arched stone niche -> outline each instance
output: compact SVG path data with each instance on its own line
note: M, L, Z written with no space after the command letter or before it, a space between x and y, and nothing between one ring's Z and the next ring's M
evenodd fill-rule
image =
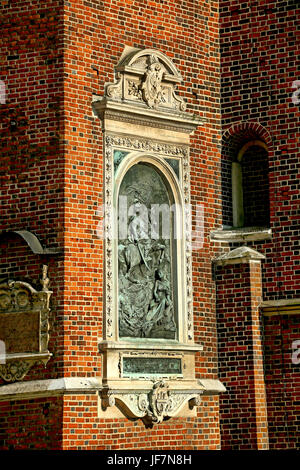
M213 381L201 382L195 378L195 355L203 346L194 343L193 324L190 223L188 209L190 202L189 153L190 135L204 121L185 111L185 101L176 94L175 86L183 79L171 60L160 52L147 49L125 51L116 69L116 82L106 86L104 96L93 98L93 109L102 121L104 141L104 194L105 200L101 233L104 238L105 266L105 304L103 317L103 337L98 341L103 360L102 389L99 400L99 416L106 417L118 416L117 411L131 418L141 418L152 423L177 415L191 416L192 408L200 403L200 395L221 389ZM149 221L152 229L151 207L155 204L173 206L168 236L164 238L152 236L147 226L147 237L140 236ZM139 236L135 232L134 220L143 208L146 215L138 228ZM125 233L121 234L120 221L125 218ZM120 195L126 197L126 207L121 207ZM157 224L162 226L163 219Z
M184 257L185 247L183 219L183 195L173 170L163 159L139 152L128 155L116 175L115 205L118 209L118 237L116 251L118 251L117 269L118 273L118 337L178 340L183 342L187 340L184 334L188 330L185 324L186 308L185 261Z

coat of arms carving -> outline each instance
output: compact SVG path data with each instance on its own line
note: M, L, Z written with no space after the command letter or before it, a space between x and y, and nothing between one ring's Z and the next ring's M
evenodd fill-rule
M149 396L149 402L151 410L151 414L153 415L152 420L155 422L159 423L163 421L164 417L168 416L168 412L172 405L172 400L171 402L169 389L164 381L160 381L155 383L151 392Z

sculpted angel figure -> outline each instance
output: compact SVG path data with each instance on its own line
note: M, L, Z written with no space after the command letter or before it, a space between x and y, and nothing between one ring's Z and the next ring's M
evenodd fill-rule
M149 310L146 315L144 320L143 331L145 337L148 337L154 327L163 325L166 330L175 331L176 329L173 318L173 303L171 299L170 292L170 283L167 279L162 269L160 267L157 271L158 278L155 283L154 292L154 299L151 301Z

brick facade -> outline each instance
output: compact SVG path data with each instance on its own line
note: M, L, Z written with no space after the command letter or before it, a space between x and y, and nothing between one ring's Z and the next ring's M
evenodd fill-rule
M263 301L299 297L299 241L297 234L299 217L297 184L299 173L297 142L299 108L291 103L292 83L296 78L296 2L178 1L56 1L19 0L2 4L2 46L1 77L6 86L6 103L1 105L1 273L0 280L15 279L27 282L38 289L42 264L48 264L52 292L49 349L52 355L46 366L34 366L22 381L27 382L49 379L101 377L102 367L97 340L102 337L104 301L104 247L96 232L100 219L98 209L103 202L104 173L103 136L101 122L92 109L93 95L103 96L106 84L114 82L114 69L126 47L156 49L171 59L184 79L177 89L187 103L187 111L207 120L192 134L190 152L190 184L193 209L201 204L204 208L204 228L203 247L193 252L192 270L195 342L203 344L203 351L196 355L196 378L221 379L230 388L221 400L216 396L204 397L195 417L175 418L148 429L139 421L132 422L124 418L99 419L97 393L77 392L2 402L0 449L40 448L49 449L219 449L222 443L227 448L266 448L265 403L258 404L263 377L261 356L249 366L246 357L242 358L242 376L248 373L243 392L231 384L237 380L229 354L241 355L248 336L258 335L258 305L248 306L256 273L249 274L247 264L232 269L231 277L213 278L212 260L237 245L211 241L210 232L232 224L231 162L243 145L258 139L267 146L269 161L256 175L250 148L248 171L264 182L260 197L264 198L268 172L269 178L271 240L248 243L267 258L262 263L262 296ZM284 448L295 445L296 437L285 438L290 425L289 436L295 436L298 423L297 400L292 399L290 418L285 418L285 432L279 437L276 424L269 426L270 446ZM281 427L284 412L277 413L276 396L272 390L273 374L266 372L268 417ZM56 253L34 254L26 242L14 232L24 229L35 234L43 246ZM277 330L276 317L267 317L265 325L267 370L272 365L271 339ZM248 406L247 394L253 398L251 408L232 425L237 402L235 393L243 394L244 405ZM297 365L290 376L285 373L286 385L299 394ZM297 338L297 322L290 322L290 338ZM229 352L227 341L232 328L236 336ZM245 315L250 324L239 324L238 315ZM251 413L251 437L248 441L248 414ZM233 302L229 292L236 288ZM223 288L225 300L218 297ZM248 194L256 187L252 181ZM259 363L259 378L254 372ZM267 153L260 148L262 160Z
M252 261L248 263L236 264L217 268L217 310L218 328L219 362L220 374L228 392L220 398L221 434L222 449L230 449L241 450L246 449L259 450L268 449L268 429L265 386L264 379L263 352L259 306L262 300L261 277L261 267L259 261Z
M292 346L294 342L299 340L300 333L299 328L300 328L299 315L275 315L270 317L266 316L264 320L265 352L265 373L267 389L268 414L269 418L269 431L270 447L274 449L299 449L299 396L300 392L299 369L299 364L296 356L293 362L293 352L296 352Z
M3 278L17 278L38 287L42 263L48 263L52 294L49 349L53 355L46 367L34 366L23 380L28 381L66 377L101 377L101 357L98 351L98 338L102 336L103 288L103 242L96 236L99 219L98 208L103 202L103 139L100 120L94 116L91 105L93 94L103 95L105 84L114 81L114 68L126 46L155 49L168 55L185 79L178 92L187 100L189 112L196 112L202 117L208 112L208 124L198 129L193 138L191 157L191 179L193 203L205 199L209 218L220 222L219 191L214 179L219 163L220 117L218 84L219 78L218 2L201 3L196 12L194 2L188 1L183 5L171 2L103 2L95 1L47 2L47 7L41 2L18 1L14 6L7 4L3 7L4 62L2 68L7 87L7 102L2 106L3 124L2 194L3 204L1 227L4 231L28 230L38 237L43 247L56 249L62 253L51 256L34 255L24 241L14 234L7 234L1 239ZM104 449L121 448L194 448L219 448L218 398L204 398L198 417L175 419L149 430L139 423L131 423L124 419L108 421L97 418L97 398L96 394L80 396L75 395L56 398L63 413L60 431L55 439L32 439L31 447ZM209 275L211 251L208 239L210 223L206 228L204 251L194 255L194 275L203 272L201 280L194 283L196 341L204 342L206 353L197 357L197 376L217 378L217 356L215 315L211 297L213 283ZM15 441L11 436L12 428L7 428L2 443L3 448L21 448L29 444L26 435L21 433ZM209 171L202 176L204 166ZM42 408L37 405L39 417ZM201 178L201 194L198 190ZM209 57L210 67L206 66Z
M299 138L299 106L293 101L294 83L297 79L299 40L296 27L299 8L296 1L260 1L242 2L232 1L220 1L221 86L223 143L222 173L223 203L223 224L231 225L230 165L242 147L248 142L260 140L266 146L268 153L269 204L271 239L248 242L249 246L266 256L262 264L262 285L264 302L299 298L299 155L296 142ZM295 434L299 417L299 366L291 362L293 340L299 338L299 311L295 310L293 316L276 316L276 310L272 315L261 318L261 329L264 340L264 362L267 400L269 444L271 448L299 448ZM229 406L226 416L221 417L221 421L227 420L227 428L236 424L234 402L227 397ZM268 200L263 195L265 176L257 174L257 193L261 200L261 210ZM238 288L231 305L236 312L241 304ZM264 151L253 146L248 150L257 156ZM231 360L227 356L224 363L225 371ZM281 325L286 323L286 327L282 336ZM237 445L233 439L229 446ZM232 381L239 375L233 373ZM236 348L243 345L243 338ZM255 225L253 218L250 225ZM257 172L262 171L261 165ZM226 439L224 445L229 445Z

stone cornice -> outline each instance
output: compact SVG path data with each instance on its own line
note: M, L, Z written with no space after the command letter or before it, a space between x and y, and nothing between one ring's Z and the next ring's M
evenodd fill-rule
M134 350L149 350L156 351L154 350L165 351L193 351L195 352L203 350L203 346L198 344L180 343L176 341L173 342L164 340L151 340L143 338L143 342L138 342L135 338L127 341L99 341L98 345L100 351L104 351L108 349L117 350L132 350L134 347Z
M125 122L143 126L166 129L191 134L198 126L203 125L206 121L205 119L186 112L177 113L148 108L142 105L120 102L104 98L98 101L93 101L93 108L95 112L99 117L101 119L104 130L111 130L109 124L110 121L116 122Z
M215 241L236 242L258 241L261 240L268 240L272 239L272 232L270 228L254 227L248 227L244 228L232 229L234 228L228 229L218 230L211 232L211 239Z
M254 261L258 262L266 258L264 255L246 246L242 246L235 249L227 253L223 254L219 257L213 260L214 264L223 266L225 265L236 264L247 263L250 261Z
M66 394L94 394L99 393L107 388L102 384L101 379L95 378L73 377L64 377L64 378L40 380L17 382L0 386L0 401L4 401L18 399L29 399L39 397L59 396ZM200 393L206 395L214 395L225 392L225 388L219 380L209 379L199 379L196 381L176 381L170 382L173 390L179 392ZM131 380L126 383L119 381L110 384L112 389L115 393L132 393ZM135 382L139 388L135 391L144 392L149 392L153 385L153 381L140 380Z
M31 381L17 382L0 386L0 401L15 399L27 399L44 396L54 396L69 393L95 393L102 388L99 380L95 378L82 378L78 377L70 378L64 378Z

